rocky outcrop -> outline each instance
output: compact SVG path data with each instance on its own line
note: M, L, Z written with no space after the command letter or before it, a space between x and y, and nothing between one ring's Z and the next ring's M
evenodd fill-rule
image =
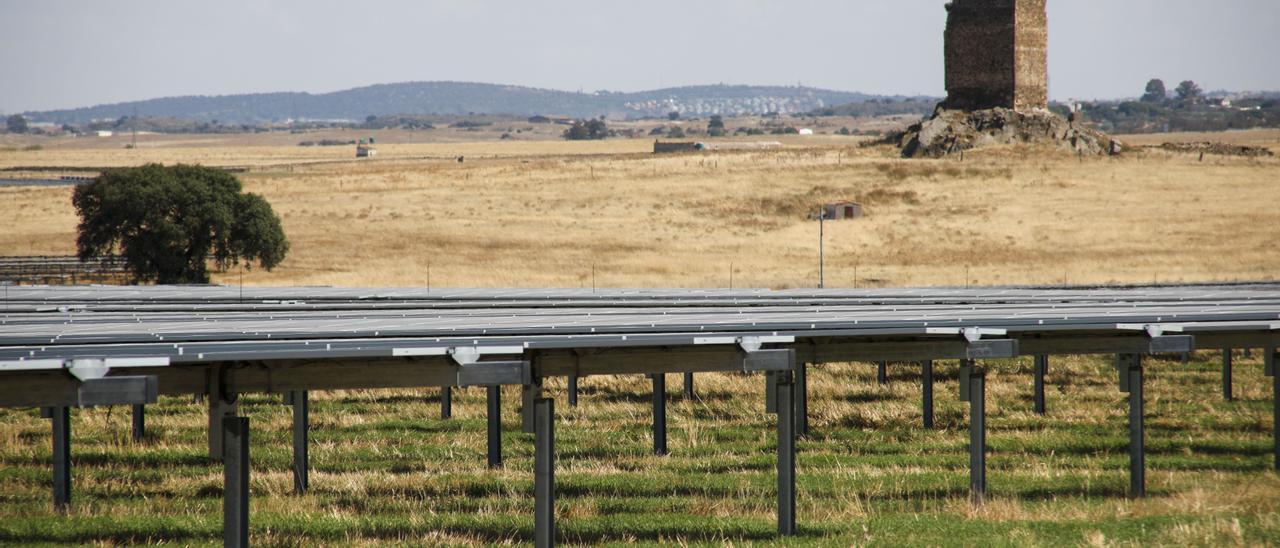
M1275 155L1270 149L1264 147L1228 144L1215 142L1195 142L1193 143L1165 143L1159 147L1172 152L1210 154L1232 156L1257 157L1270 157Z
M1121 144L1104 133L1080 126L1065 118L1045 110L1018 111L1002 108L972 111L950 110L939 107L931 118L908 128L898 142L905 158L937 158L967 150L994 145L1013 144L1046 145L1081 154L1096 155L1111 155L1120 153Z

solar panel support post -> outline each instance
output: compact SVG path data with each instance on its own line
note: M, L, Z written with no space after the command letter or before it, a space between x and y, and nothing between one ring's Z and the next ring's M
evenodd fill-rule
M1280 349L1276 348L1266 348L1264 358L1264 374L1272 378L1273 390L1273 408L1274 420L1273 425L1275 469L1280 470L1280 374L1277 374L1277 368L1276 364L1280 359Z
M795 369L794 383L795 435L799 437L804 437L808 435L809 420L808 415L807 370L807 362L797 362Z
M525 433L535 433L535 401L542 397L542 379L535 377L530 382L530 384L522 385L522 400L521 404L522 430Z
M576 407L578 404L578 391L579 377L576 375L570 375L568 378L568 386L567 390L568 394L567 398L568 400L568 404L572 407Z
M1233 381L1232 377L1233 373L1233 361L1232 350L1229 348L1224 348L1222 352L1222 385L1223 397L1225 401L1233 401Z
M960 402L966 402L970 401L970 382L973 371L973 361L961 359L959 363L957 378L958 378L959 398Z
M766 413L777 413L778 410L776 392L777 381L776 372L772 371L765 371L765 409Z
M795 534L796 527L795 508L796 504L795 483L795 419L793 415L795 408L794 394L795 386L790 372L780 372L777 376L776 388L778 401L777 412L778 425L777 458L778 533L783 536L791 536Z
M501 386L487 386L487 426L488 464L489 468L498 468L502 466L501 395Z
M289 394L293 413L293 466L294 490L296 494L304 494L309 486L309 395L307 391L294 391Z
M136 443L143 441L145 434L145 404L132 404L132 440Z
M1120 391L1128 393L1128 416L1129 426L1130 480L1129 497L1134 498L1145 497L1145 465L1143 379L1142 356L1138 354L1125 354L1117 356L1117 366L1120 379Z
M1048 355L1036 355L1034 358L1034 410L1036 414L1042 415L1046 415L1045 386L1045 377L1047 373L1048 365Z
M666 390L665 375L660 373L651 375L653 391L652 395L653 417L653 451L655 455L664 456L668 454L667 439L666 402Z
M973 360L960 360L960 400L970 402L970 440L969 444L970 462L970 481L971 501L978 506L985 500L986 487L986 470L985 466L986 448L985 403L985 377L984 372L974 367Z
M877 381L879 385L884 385L888 384L887 367L887 362L877 362Z
M59 513L65 513L70 503L71 495L70 425L70 407L52 407L42 409L43 417L51 419L52 432L53 502L55 511Z
M691 401L694 397L694 373L690 372L685 372L683 379L683 384L684 398Z
M547 398L536 398L533 402L535 421L535 511L534 537L535 547L542 548L554 546L556 537L555 526L555 478L554 427L554 400Z
M921 363L922 367L922 405L923 427L930 429L934 427L934 369L932 360L926 360Z
M441 419L450 419L452 416L452 399L453 387L446 386L441 388L440 404L441 406Z
M225 452L223 456L224 474L224 547L247 547L249 543L249 476L250 472L249 453L249 419L245 417L230 416L222 419L221 428Z
M227 417L235 416L237 412L236 397L225 393L225 385L221 367L214 366L209 368L209 372L207 388L208 416L208 435L209 457L215 461L219 461L224 457L223 444L223 427L222 420Z

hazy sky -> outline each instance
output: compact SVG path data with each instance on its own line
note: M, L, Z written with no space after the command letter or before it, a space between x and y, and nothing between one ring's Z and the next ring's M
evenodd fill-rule
M285 91L324 92L371 84L416 80L449 80L503 83L572 90L637 90L691 84L795 84L885 94L943 94L944 0L353 0L0 0L0 112L63 108L174 95ZM1136 96L1151 76L1171 83L1193 78L1206 89L1280 90L1280 0L1049 0L1051 97L1055 99Z

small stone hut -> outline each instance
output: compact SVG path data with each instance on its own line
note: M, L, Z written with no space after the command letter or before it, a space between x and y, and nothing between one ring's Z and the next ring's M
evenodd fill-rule
M847 220L861 218L863 215L863 209L860 203L850 201L841 201L823 205L824 218L828 220Z

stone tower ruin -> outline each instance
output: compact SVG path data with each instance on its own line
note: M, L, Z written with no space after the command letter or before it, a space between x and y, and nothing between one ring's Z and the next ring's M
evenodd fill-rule
M1008 108L1020 111L1047 108L1047 27L1046 0L955 0L946 5L949 13L945 34L945 49L947 108L970 111L994 108Z

